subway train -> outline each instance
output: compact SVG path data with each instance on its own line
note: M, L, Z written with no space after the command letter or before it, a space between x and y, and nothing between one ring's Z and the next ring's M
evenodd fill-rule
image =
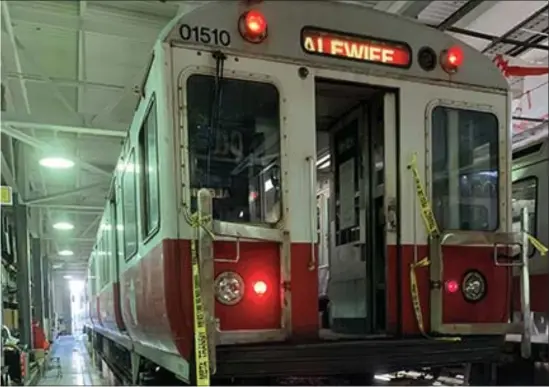
M288 1L248 2L225 1L208 4L173 19L157 39L141 89L141 96L119 158L88 269L89 333L94 353L132 384L266 383L296 377L342 378L369 385L375 372L469 364L477 382L493 375L480 365L497 365L506 333L525 331L521 321L511 321L511 268L494 263L494 249L522 243L522 233L511 229L510 145L508 139L510 94L507 81L490 59L447 34L412 20L350 4L330 2L303 2L290 10ZM319 182L330 195L323 208L325 233L318 230L317 193ZM329 322L319 319L319 292L329 303Z

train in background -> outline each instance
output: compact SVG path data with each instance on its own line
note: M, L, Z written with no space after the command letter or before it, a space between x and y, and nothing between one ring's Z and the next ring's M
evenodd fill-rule
M348 4L325 2L303 2L289 11L289 2L275 1L251 5L244 2L214 2L175 18L163 31L155 45L136 111L119 159L89 264L88 286L93 347L109 366L118 369L132 384L197 383L194 315L192 241L197 240L201 291L207 324L207 350L214 382L243 381L269 385L274 379L299 376L344 377L361 384L370 384L375 372L470 363L476 382L498 374L477 365L497 365L506 333L522 329L522 323L510 323L511 268L494 264L494 251L522 242L521 232L512 232L510 198L509 89L507 81L487 57L446 34L398 16ZM324 209L333 228L323 238L331 248L319 250L317 183L326 167L331 171L325 186L330 198ZM418 210L425 198L417 192L416 172L424 186L441 234L428 233ZM330 298L330 322L321 330L318 308L319 285ZM431 265L413 271L418 286L413 286L410 267L428 255ZM209 222L206 231L192 214L199 210Z
M520 230L520 210L527 207L529 215L529 230L545 246L549 246L549 184L549 140L547 137L513 151L512 190L512 203L513 229ZM531 246L528 251L530 276L530 305L532 317L532 341L536 347L539 360L547 362L549 358L549 257L541 255L539 251ZM516 315L515 319L520 319L520 300L519 296L520 278L516 269L513 278L513 309ZM518 341L519 337L510 334L509 340Z

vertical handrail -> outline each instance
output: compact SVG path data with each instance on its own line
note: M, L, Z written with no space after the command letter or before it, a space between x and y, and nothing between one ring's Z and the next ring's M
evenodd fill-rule
M197 196L197 208L200 219L200 226L198 232L198 259L200 268L202 300L204 307L208 340L208 346L211 374L215 374L216 370L216 351L217 335L215 313L214 278L214 263L213 240L211 232L212 228L213 205L212 200L212 196L209 190L203 188L198 191Z
M311 232L311 256L308 267L309 271L314 271L316 266L315 247L315 241L317 233L316 222L316 196L315 163L314 157L312 156L305 158L309 164L309 169L310 199L311 201L310 206L311 218L310 222Z
M521 341L521 356L526 359L531 356L532 323L532 319L530 303L530 289L529 256L529 214L527 208L522 208L521 213L522 248L521 253L521 273L520 277L521 291L521 309L523 321L523 329Z

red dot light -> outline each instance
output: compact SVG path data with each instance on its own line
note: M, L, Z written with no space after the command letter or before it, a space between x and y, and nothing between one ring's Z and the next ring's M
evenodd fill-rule
M441 64L444 70L449 73L455 73L458 69L463 63L464 59L464 55L462 49L458 46L454 46L444 51L441 54Z
M260 12L253 10L246 13L245 20L245 25L248 33L252 35L257 36L264 34L266 31L267 25L266 21L264 17Z
M253 284L253 289L256 294L256 295L261 296L265 294L267 290L267 284L263 281L258 281Z
M240 16L239 23L239 31L242 37L249 42L254 43L261 43L267 36L267 22L263 14L256 10L250 10Z
M449 64L455 67L458 67L462 65L463 61L463 52L460 47L456 46L451 48L447 51L447 60Z
M447 292L450 293L456 293L459 289L459 285L457 281L453 280L448 280L450 281L446 281L445 286Z

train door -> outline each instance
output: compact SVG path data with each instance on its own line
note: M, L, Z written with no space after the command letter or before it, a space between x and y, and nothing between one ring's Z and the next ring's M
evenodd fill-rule
M393 94L362 84L343 83L325 79L316 79L317 132L329 132L332 176L331 193L332 235L330 254L330 278L328 292L330 302L331 330L338 333L357 334L381 333L386 330L386 265L387 243L385 224L387 205L386 178L396 179L395 173L387 174L385 166L386 137L394 140L395 130L395 99ZM395 156L395 142L391 141L390 155ZM392 135L386 136L387 130ZM388 185L394 187L396 182Z
M544 142L534 144L526 148L516 151L513 155L512 214L512 222L513 231L520 231L520 214L522 209L527 207L529 215L529 231L546 247L549 243L549 228L547 216L549 199L549 180L548 176L549 166L549 141L545 140ZM546 256L542 256L531 244L529 248L530 294L530 302L532 327L532 343L546 343L549 332L548 320L549 316L549 262ZM520 321L520 284L519 269L515 268L513 272L513 309L515 321Z

